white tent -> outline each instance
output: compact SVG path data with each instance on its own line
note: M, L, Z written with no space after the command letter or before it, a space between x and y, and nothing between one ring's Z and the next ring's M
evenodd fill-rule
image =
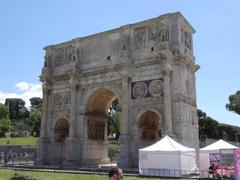
M186 174L195 173L197 168L196 163L196 154L195 149L184 146L175 141L168 136L166 136L156 143L152 145L142 149L139 149L139 171L141 175L160 176L165 176L178 177L184 174Z
M210 164L210 154L212 153L214 156L214 153L218 154L219 157L220 155L220 151L223 150L233 150L238 148L238 147L226 142L221 139L220 140L205 147L200 149L199 156L199 162L201 174L203 177L207 177L208 176L208 172Z

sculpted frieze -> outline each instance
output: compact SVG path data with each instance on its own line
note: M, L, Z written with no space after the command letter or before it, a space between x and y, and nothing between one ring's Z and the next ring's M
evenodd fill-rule
M190 50L192 50L192 34L188 32L182 27L181 28L181 41L184 46Z
M160 104L158 103L163 103L163 96L157 96L153 97L147 97L135 99L132 99L132 103L136 105L152 104L155 103Z
M63 66L67 64L71 64L70 63L75 61L76 60L75 55L75 50L74 46L70 45L71 46L62 47L55 49L55 59L54 63L55 67L58 67Z
M134 45L135 49L138 49L146 47L147 43L147 27L142 27L134 29Z
M169 33L168 29L160 29L159 34L159 38L160 42L169 41Z
M66 81L70 79L70 75L67 73L63 74L57 75L53 77L54 82Z
M153 26L149 26L148 29L148 37L149 41L154 40L155 40L156 32L156 28Z
M67 92L62 92L54 93L53 96L53 101L54 111L53 111L55 114L60 113L70 113L71 96L71 95L70 91L65 91Z
M169 41L169 28L167 28L165 24L164 26L162 25L149 25L151 26L147 26L134 29L134 45L135 49L139 49L143 48L147 46L149 42L153 41L155 45L161 44L163 42Z

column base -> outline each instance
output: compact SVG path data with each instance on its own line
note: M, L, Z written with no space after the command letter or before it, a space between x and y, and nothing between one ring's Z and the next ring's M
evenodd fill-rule
M122 168L125 168L130 166L128 160L129 156L128 143L128 136L127 134L125 135L120 135L119 141L120 143L120 157L119 161L117 165Z

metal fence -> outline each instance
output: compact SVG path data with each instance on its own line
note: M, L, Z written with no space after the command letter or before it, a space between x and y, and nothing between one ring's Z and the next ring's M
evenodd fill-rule
M36 147L29 145L1 145L0 148L0 165L33 165L36 157Z
M19 152L21 153L17 152L11 151L9 152L0 152L0 164L3 165L33 165L36 157L36 154L33 152L30 153L26 152Z
M203 171L194 172L189 170L178 170L160 169L141 169L140 172L139 172L141 176L147 176L166 177L173 177L180 178L199 179L235 179L234 175L234 171L231 169L219 169L219 170L215 172Z

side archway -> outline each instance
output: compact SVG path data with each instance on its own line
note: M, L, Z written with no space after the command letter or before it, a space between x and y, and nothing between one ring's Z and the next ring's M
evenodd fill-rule
M55 163L62 164L63 162L66 158L66 149L67 149L65 141L66 139L69 135L69 123L66 119L62 118L56 121L54 128L54 140L55 148L53 156L55 160L54 161Z
M157 113L153 111L149 110L150 111L146 111L140 114L138 122L138 134L139 148L143 148L152 144L158 141L161 137L162 132L161 131L161 125L162 120L161 116Z
M59 142L63 142L69 135L69 124L67 120L65 119L59 119L56 123L54 129L54 137L55 141Z

